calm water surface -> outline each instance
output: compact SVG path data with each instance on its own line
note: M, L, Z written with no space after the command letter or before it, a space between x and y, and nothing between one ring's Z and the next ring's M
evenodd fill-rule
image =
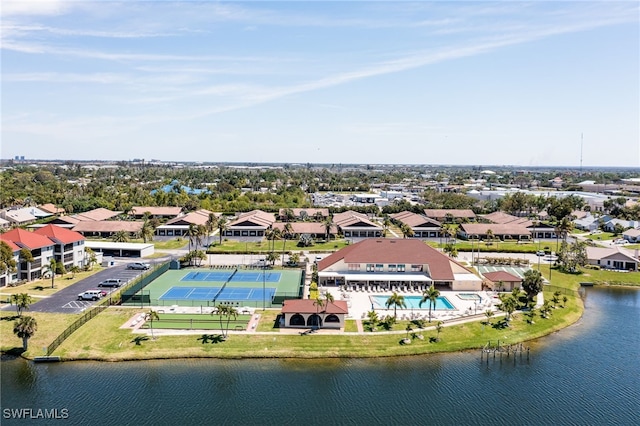
M33 364L20 360L6 360L1 363L2 424L135 425L186 425L209 424L247 425L333 425L338 424L363 425L640 425L640 290L597 288L588 290L585 297L587 309L579 324L532 343L530 359L481 362L478 352L371 360L190 360L117 363L87 363ZM58 420L19 420L6 418L7 408L66 409L69 418Z

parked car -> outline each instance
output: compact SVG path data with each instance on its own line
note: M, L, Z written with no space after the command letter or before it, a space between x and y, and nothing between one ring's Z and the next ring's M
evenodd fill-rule
M536 255L539 256L544 256L546 255L545 251L541 250L540 250L536 252Z
M138 262L132 262L134 263L130 263L127 265L127 269L140 270L147 270L151 267L150 266L148 263Z
M623 239L617 239L613 241L614 244L619 245L625 245L629 243L627 240Z
M122 285L122 281L119 279L107 279L98 284L98 287L119 287Z
M108 293L107 291L98 289L94 289L90 291L95 291L99 292L102 297L105 297Z
M78 294L78 300L91 300L95 301L101 298L102 296L101 291L99 290L89 290L82 293Z

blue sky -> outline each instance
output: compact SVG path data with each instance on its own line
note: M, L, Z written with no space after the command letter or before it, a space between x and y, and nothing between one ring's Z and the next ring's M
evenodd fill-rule
M292 2L39 1L2 1L2 159L24 154L25 158L127 160L136 158L188 161L443 164L545 166L580 166L581 145L584 166L640 166L639 2L534 1L530 2L410 2L354 1Z

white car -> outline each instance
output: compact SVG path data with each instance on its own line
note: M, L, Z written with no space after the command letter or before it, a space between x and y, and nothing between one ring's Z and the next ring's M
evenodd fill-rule
M627 240L623 239L617 239L613 241L614 244L619 245L625 245L629 243Z
M91 300L95 301L101 298L102 296L102 291L98 290L89 290L82 293L78 294L78 300Z
M130 263L127 265L127 269L140 270L147 270L151 267L150 266L148 263L138 262L132 262L134 263Z

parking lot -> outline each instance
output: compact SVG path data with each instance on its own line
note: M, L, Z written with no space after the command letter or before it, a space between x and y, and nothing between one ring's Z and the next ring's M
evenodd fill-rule
M143 270L131 270L126 268L126 263L120 263L115 266L110 267L91 276L69 287L63 289L46 298L42 299L30 306L30 311L37 312L76 313L81 312L90 307L97 302L84 300L78 300L78 294L82 293L88 290L99 289L107 292L106 299L118 288L106 287L102 288L97 285L106 279L120 279L123 286L144 272Z

